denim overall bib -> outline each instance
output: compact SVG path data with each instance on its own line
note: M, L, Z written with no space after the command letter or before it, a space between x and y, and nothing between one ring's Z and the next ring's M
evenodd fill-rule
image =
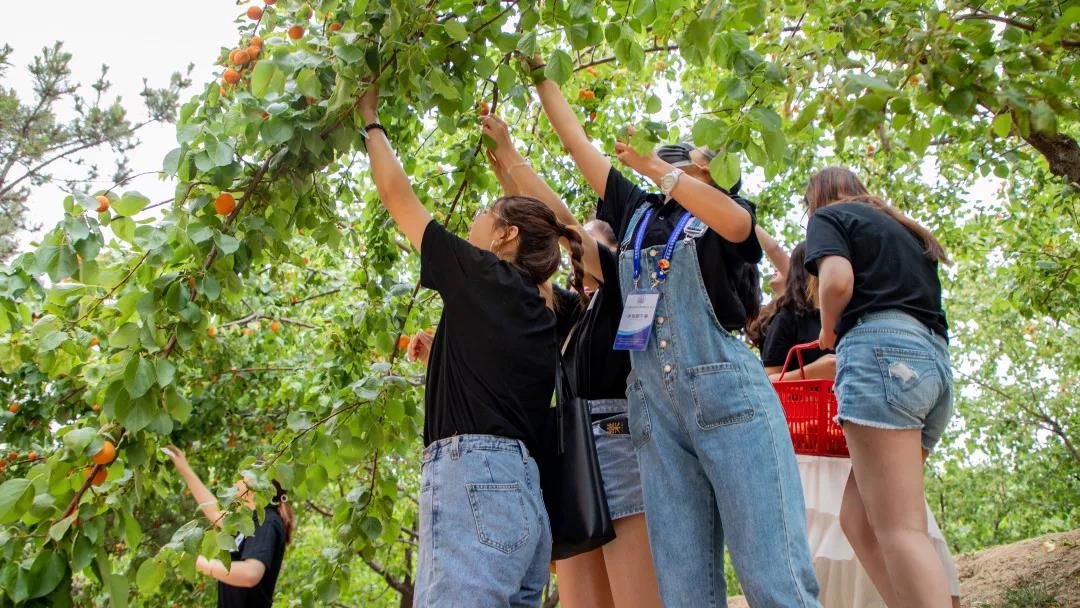
M662 598L667 608L727 607L723 557L725 541L749 605L756 607L817 607L818 585L811 561L805 527L806 517L799 474L782 408L758 358L739 340L719 324L701 276L695 240L685 237L675 246L668 278L654 288L661 293L647 350L630 352L633 371L628 379L629 424L640 467L649 537ZM631 219L620 253L620 277L624 298L634 288L632 238L648 206L642 205ZM642 250L641 288L649 287L663 251L663 244ZM704 225L695 218L686 232L702 234Z

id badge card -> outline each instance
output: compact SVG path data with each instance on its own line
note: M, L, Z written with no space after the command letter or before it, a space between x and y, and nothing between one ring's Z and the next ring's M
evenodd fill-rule
M627 297L614 344L612 349L627 351L646 351L650 338L660 293L654 290L633 290Z

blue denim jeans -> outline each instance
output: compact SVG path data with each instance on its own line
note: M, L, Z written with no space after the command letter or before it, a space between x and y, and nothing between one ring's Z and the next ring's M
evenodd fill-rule
M644 512L644 501L639 469L631 437L627 432L628 405L625 399L589 400L589 411L594 420L592 426L595 445L609 511L612 519L619 519Z
M838 344L835 388L838 404L837 420L883 429L922 429L922 447L928 451L932 450L940 438L952 415L953 383L947 341L912 316L896 309L866 314L860 318L855 327L843 336Z
M727 607L724 562L725 543L750 606L759 607L818 607L818 585L811 561L805 527L806 518L799 473L783 410L759 360L743 343L720 326L703 283L694 240L685 239L676 246L668 279L656 287L661 294L647 351L631 352L633 372L628 380L629 423L640 466L649 536L662 598L667 608ZM633 288L631 251L621 253L620 272L624 296ZM659 258L651 247L642 257L646 283Z
M541 605L542 591L547 581L551 547L550 528L540 489L537 464L520 441L488 435L462 435L434 442L424 449L420 499L420 542L414 607L534 607Z

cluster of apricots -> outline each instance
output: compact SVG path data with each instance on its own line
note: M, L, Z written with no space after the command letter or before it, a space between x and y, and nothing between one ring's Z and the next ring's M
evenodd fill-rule
M84 480L92 476L91 484L96 486L102 484L107 479L108 471L107 466L114 461L116 457L116 447L112 442L107 440L97 452L91 458L92 465L86 467L83 471L83 476Z

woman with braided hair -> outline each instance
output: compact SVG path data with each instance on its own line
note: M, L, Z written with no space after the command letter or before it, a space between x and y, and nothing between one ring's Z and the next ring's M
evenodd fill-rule
M374 85L364 93L358 106L366 123L366 142L372 174L380 201L421 256L421 285L441 294L444 309L428 357L420 502L419 557L414 602L418 606L539 606L548 575L551 541L550 525L541 495L538 468L533 455L540 452L554 388L557 356L555 294L550 280L561 264L560 239L570 242L576 287L581 291L581 237L534 197L511 194L498 199L474 217L467 240L454 236L436 221L419 200L392 149L385 130L377 121L378 91Z

